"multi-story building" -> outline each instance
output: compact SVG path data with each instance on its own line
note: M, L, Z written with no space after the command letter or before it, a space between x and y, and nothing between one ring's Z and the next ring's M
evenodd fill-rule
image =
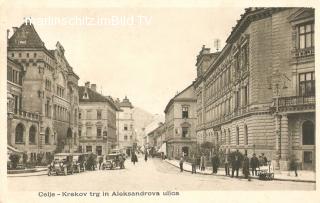
M49 153L63 151L72 151L77 149L78 140L77 135L77 128L78 94L77 85L79 78L74 72L64 56L64 50L61 44L58 42L55 50L48 50L36 31L33 25L24 23L18 28L14 28L14 32L8 42L7 54L10 62L8 62L8 74L13 76L8 78L8 87L13 94L13 105L15 108L13 118L9 123L12 125L8 127L8 144L20 150L28 153L30 159L33 159L37 153ZM14 67L13 63L19 65ZM22 67L18 70L17 66Z
M84 86L79 86L79 99L80 103L79 108L79 130L78 132L80 141L79 150L81 152L92 152L100 156L105 155L111 152L111 149L115 148L117 144L116 121L116 114L118 109L116 105L113 100L109 97L104 96L100 94L96 91L96 84L91 84L90 87L90 82L86 82Z
M250 155L254 153L264 153L270 159L274 160L274 164L282 169L287 169L290 158L293 154L298 158L303 169L315 169L315 135L314 131L315 119L314 34L314 9L308 8L250 8L245 11L227 39L226 44L220 53L211 54L208 48L203 47L197 58L197 78L194 84L197 97L197 137L199 143L208 141L220 146L227 153L231 150L237 149Z
M117 114L117 122L118 140L118 144L119 148L125 150L128 155L131 155L133 148L137 143L135 130L134 126L133 111L134 110L133 106L130 101L126 96L121 102L118 99L117 104L120 109L120 110Z
M182 155L188 156L195 153L196 143L196 131L195 133L196 125L196 97L193 85L190 85L170 100L166 107L164 111L165 115L166 136L164 141L165 141L167 148L167 153L168 158L177 158Z
M151 148L151 152L154 153L159 152L160 149L164 143L165 139L165 127L164 123L160 122L159 124L158 122L158 127L153 130L147 134L149 140L148 145L150 151Z

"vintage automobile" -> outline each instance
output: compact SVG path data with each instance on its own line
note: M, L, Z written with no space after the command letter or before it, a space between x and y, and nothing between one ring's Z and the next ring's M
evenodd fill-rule
M49 164L48 176L56 174L57 175L62 175L73 174L74 170L73 161L73 155L69 153L59 153L54 155L54 159L50 165Z
M106 155L105 162L102 163L102 169L115 169L120 168L118 169L123 169L124 167L125 156L121 153L113 153Z
M78 173L82 172L81 171L80 162L79 163L79 158L81 154L79 153L73 153L72 156L73 172Z
M88 157L89 153L74 153L73 155L78 158L75 159L77 159L77 163L78 163L80 168L80 172L82 172L86 171L86 164Z

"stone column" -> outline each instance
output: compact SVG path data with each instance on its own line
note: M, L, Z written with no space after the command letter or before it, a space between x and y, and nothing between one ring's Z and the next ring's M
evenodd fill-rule
M283 116L282 114L281 125L281 151L280 168L282 170L288 170L288 157L289 143L288 122L288 118L286 114L284 114Z

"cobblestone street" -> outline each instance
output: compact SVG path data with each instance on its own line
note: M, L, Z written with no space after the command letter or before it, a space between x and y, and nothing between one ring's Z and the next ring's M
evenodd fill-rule
M244 179L232 179L228 177L205 175L193 175L187 172L179 172L179 169L167 163L156 158L150 159L146 163L140 156L138 164L134 165L130 162L126 161L126 170L121 170L89 171L83 173L65 176L48 176L8 177L8 186L10 191L58 191L82 191L86 190L95 191L139 191L143 190L147 191L156 190L187 191L194 190L198 191L218 190L315 190L315 183L308 183L281 181L267 181L253 180L249 182Z

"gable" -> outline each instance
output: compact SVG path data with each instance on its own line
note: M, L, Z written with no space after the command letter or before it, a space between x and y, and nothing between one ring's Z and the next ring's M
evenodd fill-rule
M28 24L24 23L18 28L17 29L9 40L9 47L20 47L37 48L41 48L45 47L43 42L34 28L32 24Z

